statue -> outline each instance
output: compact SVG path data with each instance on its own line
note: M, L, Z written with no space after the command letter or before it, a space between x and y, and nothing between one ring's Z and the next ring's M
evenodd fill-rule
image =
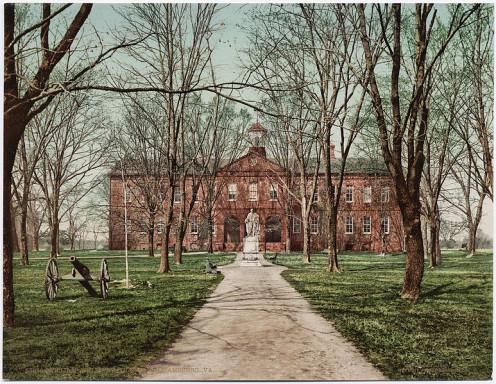
M246 236L248 237L252 237L254 236L258 238L260 233L259 215L258 214L253 212L253 209L251 209L245 220L246 228Z

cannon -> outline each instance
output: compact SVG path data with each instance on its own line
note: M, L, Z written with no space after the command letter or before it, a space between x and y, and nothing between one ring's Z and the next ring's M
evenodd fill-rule
M58 282L66 280L79 281L93 297L99 297L106 299L108 295L109 281L110 281L109 277L108 264L105 258L102 259L100 273L98 277L92 276L88 267L81 262L75 257L71 255L70 260L73 266L72 272L59 278L58 266L55 259L50 259L46 267L45 282L45 292L48 300L54 300L58 290ZM98 281L100 286L100 294L98 294L88 281Z

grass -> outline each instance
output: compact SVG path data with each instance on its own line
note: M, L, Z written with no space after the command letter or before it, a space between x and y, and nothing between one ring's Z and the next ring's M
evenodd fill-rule
M14 289L16 304L16 328L10 329L4 328L3 343L3 378L13 380L119 380L135 378L143 367L170 344L221 280L223 275L204 274L206 255L185 254L182 266L172 265L173 272L169 274L155 274L160 262L160 258L129 258L129 264L132 289L124 289L122 281L125 277L125 258L108 258L111 285L108 300L90 297L79 283L71 281L60 281L57 297L53 302L47 301L44 291L44 278L47 259L35 260L36 256L45 257L42 253L32 252L30 266L14 265ZM95 274L99 274L101 259L90 258L95 252L63 252L62 256L75 255ZM234 261L235 254L216 254L208 256L213 264L223 265ZM69 261L61 259L58 263L60 276L70 273L72 266ZM98 251L99 255L110 256L116 253L112 251Z
M97 257L101 258L106 257L125 256L125 250L98 250L93 249L89 250L61 250L61 259L68 258L73 255L77 257L84 255L83 257ZM50 256L50 250L46 250L42 251L29 251L29 259L46 258ZM129 256L148 256L148 250L129 250L128 253ZM183 255L205 253L204 251L183 251ZM155 250L154 253L155 257L160 257L161 250ZM19 260L19 255L17 252L14 256L14 260ZM170 251L169 253L170 255L174 252Z
M344 335L349 339L386 375L395 380L490 380L492 373L492 279L492 250L479 253L471 259L466 259L466 252L454 251L443 252L443 263L437 268L429 269L427 262L421 289L421 294L418 300L411 302L400 299L405 263L405 255L378 256L373 254L343 253L339 255L340 266L345 272L333 275L325 272L328 257L314 253L312 264L303 264L301 254L278 254L277 263L290 268L283 272L283 277Z

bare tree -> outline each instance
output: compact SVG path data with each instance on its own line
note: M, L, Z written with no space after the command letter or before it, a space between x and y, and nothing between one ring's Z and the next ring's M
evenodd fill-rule
M361 127L359 118L365 94L365 88L362 89L361 95L356 95L358 85L366 83L364 75L355 69L356 82L353 75L353 69L349 64L355 60L357 40L356 34L350 32L353 26L347 21L348 11L346 7L339 5L323 8L318 5L300 5L308 28L311 39L310 51L318 74L318 88L313 93L313 99L318 100L319 122L318 136L323 154L327 215L328 241L328 264L327 271L332 272L340 272L337 256L337 217L348 155ZM341 154L337 175L333 177L334 161L333 142L338 136ZM333 22L334 28L328 28L329 19Z
M156 229L155 220L162 213L168 189L168 181L164 174L168 161L164 148L168 145L167 141L168 137L163 134L163 125L164 119L159 110L152 104L146 102L145 98L138 99L130 96L125 102L126 110L124 119L119 125L119 129L112 134L114 143L120 156L119 163L124 165L124 173L130 193L133 203L133 213L130 217L134 224L141 227L143 232L147 232L148 242L148 257L154 257L154 238Z
M452 168L451 174L456 183L454 187L450 188L445 188L442 193L444 198L453 208L457 212L462 213L469 233L469 240L467 246L469 253L468 257L472 257L475 253L476 249L476 240L477 232L483 213L483 204L486 197L485 187L479 184L480 179L474 176L476 172L477 165L473 163L473 158L469 156L467 157L458 157Z
M201 107L202 120L206 127L201 138L198 134L192 135L192 144L199 149L199 159L210 159L207 170L203 176L197 197L199 204L198 212L203 221L200 230L201 234L207 236L207 249L208 253L213 253L213 236L212 229L215 222L215 214L214 209L216 201L221 194L227 180L223 178L218 178L219 171L240 156L243 143L244 132L251 118L245 109L237 110L234 103L216 96Z
M464 141L467 147L467 153L475 167L474 175L483 193L493 200L493 164L492 166L494 148L493 143L494 139L492 129L493 124L494 86L494 27L493 6L486 4L480 6L475 13L476 22L472 23L470 27L462 29L459 38L460 50L462 58L458 68L467 81L460 95L466 107L467 118L462 122L471 128L468 132L461 127L457 131Z
M83 209L76 204L69 203L66 213L66 220L68 224L67 232L66 232L69 243L70 250L74 250L77 241L79 240L79 249L81 249L81 243L84 237L84 230L88 222L88 218L83 214Z
M68 8L70 4L62 6L52 13L51 4L43 4L42 21L20 31L16 31L16 4L4 4L4 155L4 166L3 229L4 247L3 266L4 284L3 292L4 324L10 327L14 327L14 300L12 270L12 245L10 241L12 235L11 208L11 196L12 171L19 142L29 121L46 107L52 100L43 93L50 87L50 75L62 58L70 51L71 47L87 18L92 8L92 4L82 4L80 8L58 43L50 47L49 41L50 25L52 19ZM39 51L41 59L35 70L30 72L28 77L19 77L16 69L17 56L22 54L24 47L17 44L21 39L37 30L41 31Z
M47 113L54 116L51 124L58 126L41 157L40 165L33 176L43 192L47 211L47 218L50 229L51 245L51 257L56 258L59 253L59 226L62 218L73 204L63 208L63 203L69 203L70 196L77 192L82 199L96 185L94 180L91 176L94 171L103 165L106 156L105 145L101 138L102 114L97 111L94 104L90 100L89 95L80 94L76 96L64 95L56 96L56 100L41 113Z
M288 115L288 111L277 110L276 116L285 117L290 120L293 131L288 132L289 137L298 137L298 132L303 132L306 141L312 138L319 143L319 149L312 151L313 158L318 159L322 153L323 170L325 177L324 186L327 216L329 259L328 271L338 272L336 241L337 219L341 189L347 157L359 130L359 114L365 94L364 90L357 98L355 93L359 86L348 63L354 59L357 36L352 31L352 26L345 18L346 9L338 5L318 4L304 4L299 6L289 5L270 5L270 12L260 12L254 15L261 24L251 43L256 47L251 52L254 71L259 75L258 80L270 94L273 102L281 97L281 92L290 94L299 101L301 110L309 111L310 115L305 116L294 112ZM309 215L312 202L307 201L302 190L300 197L303 218ZM335 137L338 137L342 156L337 165L333 150ZM312 122L311 132L295 128L303 121ZM301 151L292 151L298 165L298 158L302 159ZM308 172L308 166L298 170L302 175ZM304 250L304 257L308 262L309 252ZM289 97L278 104L292 102ZM300 180L300 187L308 184ZM319 170L319 161L314 169ZM314 174L316 182L317 171Z
M442 217L441 218L440 232L440 236L447 247L451 247L451 243L455 241L455 237L467 229L466 221L454 221L448 220Z
M41 229L44 223L46 216L46 211L43 205L42 199L38 191L35 193L31 193L31 198L28 202L28 207L27 226L28 230L31 234L33 239L33 247L35 251L39 251L39 242L42 235Z
M127 54L134 58L139 58L139 65L123 65L139 87L167 90L167 94L161 93L160 99L166 122L164 132L168 138L168 144L164 151L168 160L166 171L170 189L167 195L165 221L162 245L162 264L159 271L167 273L168 269L165 265L167 257L174 196L173 190L174 186L179 186L183 202L179 214L180 230L176 239L174 263L181 263L181 243L181 234L187 225L185 199L186 166L180 162L187 162L185 148L185 109L188 93L199 87L207 81L208 66L212 50L209 42L214 30L213 17L217 9L215 4L198 5L182 4L138 4L132 6L128 12L122 13L128 24L123 33L138 37L139 44L129 47Z
M402 27L402 23L410 20L402 18L405 14L402 4L388 5L373 5L366 14L364 5L358 3L359 31L366 60L368 79L370 85L367 90L372 101L381 139L381 146L384 158L394 180L398 202L402 213L406 239L406 272L402 292L402 298L414 299L418 297L424 269L424 260L420 219L420 183L425 159L424 148L429 116L428 98L432 88L432 71L436 62L446 49L452 39L478 6L466 10L457 5L456 10L445 29L445 33L436 41L431 40L431 33L436 23L441 24L433 4L415 5L414 20L415 49L411 57L412 65L407 67L406 51L402 39L408 30ZM380 90L376 77L378 72L386 69L378 65L378 60L384 51L390 58L391 83L388 91ZM403 110L400 100L400 75L402 68L408 70L411 97ZM386 106L383 101L387 92L390 96L391 118L386 115ZM435 45L434 54L428 54L428 45ZM406 170L404 167L403 154L406 149Z
M457 125L459 112L461 107L459 96L464 85L464 81L459 74L457 63L458 50L448 51L441 57L435 70L437 79L433 83L432 91L429 97L430 111L430 123L431 127L426 134L425 147L425 163L420 188L420 195L423 211L429 224L430 236L430 268L436 267L441 261L440 235L441 219L440 200L441 192L456 158L462 154L454 136L454 129Z
M293 151L286 134L288 130L280 127L289 119L279 118L272 118L268 115L266 124L269 132L266 144L269 151L274 157L275 162L284 170L284 175L275 175L271 172L268 177L274 180L276 184L281 186L285 194L280 199L278 195L278 201L284 211L286 226L286 237L285 252L290 253L292 249L292 243L291 238L293 231L293 224L295 220L299 220L301 216L295 214L293 210L293 195L298 195L297 191L296 180L298 176L293 155Z

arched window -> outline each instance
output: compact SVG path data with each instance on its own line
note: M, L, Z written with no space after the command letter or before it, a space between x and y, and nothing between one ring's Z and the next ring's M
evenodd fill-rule
M279 216L268 216L265 223L265 241L268 243L281 242L281 220Z
M224 221L224 242L240 242L240 223L239 219L235 216L228 216Z

